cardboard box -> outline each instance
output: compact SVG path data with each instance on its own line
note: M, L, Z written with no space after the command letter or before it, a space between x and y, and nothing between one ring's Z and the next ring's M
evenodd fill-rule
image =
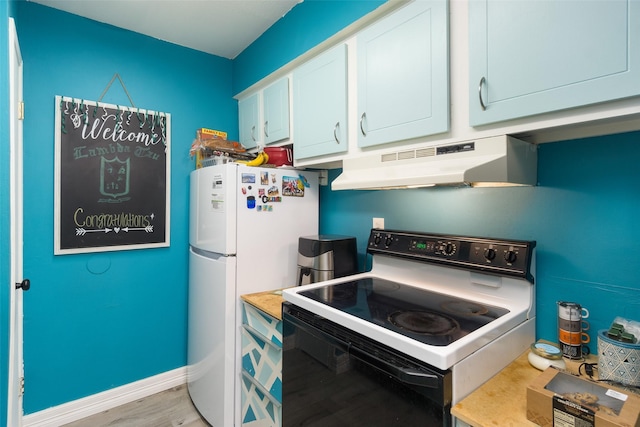
M548 368L527 387L527 419L543 427L640 427L640 396L625 390L609 386L604 383L591 381L559 371L553 368Z
M220 131L206 128L201 128L196 130L196 134L198 139L202 140L215 139L219 138L220 139L227 140L227 132Z

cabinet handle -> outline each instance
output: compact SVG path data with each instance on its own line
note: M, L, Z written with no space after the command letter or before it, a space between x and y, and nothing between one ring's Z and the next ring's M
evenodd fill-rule
M281 352L282 348L280 347L272 341L271 341L270 337L265 336L265 334L257 331L256 329L247 324L242 324L242 328L256 338L263 342L270 347L275 350Z
M486 109L486 106L483 101L482 96L482 87L483 85L486 81L484 76L480 79L478 91L480 105L483 111L487 110Z
M335 141L339 144L340 144L340 142L337 135L337 131L339 127L339 122L337 122L334 127L334 131L333 132Z
M361 116L360 122L360 126L361 132L363 135L364 136L366 136L366 133L363 127L363 122L366 118L366 112L364 112Z
M268 121L265 121L264 125L264 129L265 137L269 138L268 131Z
M255 126L256 125L252 126L251 131L251 138L254 142L256 141L255 134Z

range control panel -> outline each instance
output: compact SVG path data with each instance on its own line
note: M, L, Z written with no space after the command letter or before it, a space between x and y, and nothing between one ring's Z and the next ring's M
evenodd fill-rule
M530 267L535 241L504 240L489 238L467 237L388 230L372 229L368 241L367 252L373 254L382 254L458 268L481 271L487 273L524 278L533 283Z

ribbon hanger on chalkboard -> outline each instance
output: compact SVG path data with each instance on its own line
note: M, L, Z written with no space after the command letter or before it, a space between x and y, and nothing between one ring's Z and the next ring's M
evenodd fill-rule
M82 98L78 104L73 98L67 99L61 98L60 105L60 109L62 113L61 118L61 132L67 134L66 123L66 116L70 116L74 128L80 127L81 123L88 124L88 107Z
M99 97L97 102L100 102L104 96L108 91L115 80L117 78L121 85L131 104L131 106L135 108L135 105L123 81L119 75L118 73L115 73L101 95Z

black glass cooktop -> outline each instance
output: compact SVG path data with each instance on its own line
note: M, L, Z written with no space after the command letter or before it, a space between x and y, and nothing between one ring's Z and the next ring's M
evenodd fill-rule
M300 292L300 294L339 310L430 345L445 346L500 317L508 313L507 309L487 305L378 278L366 278L358 280L331 285Z

